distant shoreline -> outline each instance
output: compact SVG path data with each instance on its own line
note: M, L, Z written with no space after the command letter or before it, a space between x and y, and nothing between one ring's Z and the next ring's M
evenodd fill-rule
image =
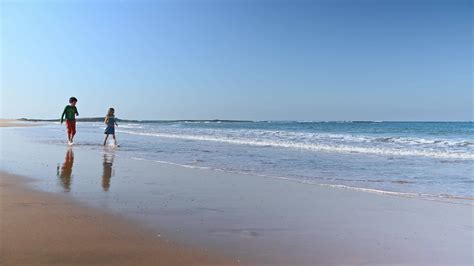
M119 122L142 123L152 123L175 122L254 122L256 121L246 120L222 120L218 119L206 120L188 120L190 119L182 120L139 120L123 119L119 119L118 117L117 121ZM61 120L59 119L35 119L21 118L17 120L19 121L32 122L58 122ZM82 122L102 122L104 121L104 117L90 117L88 118L78 118L75 120Z
M267 122L269 123L273 122L278 123L474 123L474 121L394 121L382 121L360 120L333 120L323 121L325 120L318 121L300 120L302 121L294 120L243 120L221 119L183 119L169 120L165 119L161 120L149 120L127 119L122 119L118 118L117 121L119 122L134 123L173 123L182 122L197 123L201 122L220 123L224 122L227 123L263 123ZM1 120L15 121L32 122L59 122L61 119L46 119L24 118L20 118L18 119L0 119ZM84 118L77 118L76 120L80 122L103 122L104 117L88 117Z
M21 121L20 120L10 119L0 119L0 127L23 127L34 126L34 125L26 123L17 123Z

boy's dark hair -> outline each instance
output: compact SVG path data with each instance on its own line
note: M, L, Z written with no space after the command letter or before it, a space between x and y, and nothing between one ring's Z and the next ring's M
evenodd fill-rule
M76 97L72 97L69 99L69 103L77 102L78 101Z

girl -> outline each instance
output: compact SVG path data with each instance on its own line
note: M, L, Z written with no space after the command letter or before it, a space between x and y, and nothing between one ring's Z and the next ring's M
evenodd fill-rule
M117 146L117 143L115 133L115 125L119 126L118 125L116 122L116 120L114 114L114 108L109 108L108 112L105 118L104 123L107 124L104 134L106 134L106 136L103 145L105 146L110 133L111 134L112 134L114 141L115 146Z

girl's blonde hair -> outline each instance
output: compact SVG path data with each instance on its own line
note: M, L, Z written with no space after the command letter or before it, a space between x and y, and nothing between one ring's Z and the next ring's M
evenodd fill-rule
M107 123L109 118L112 116L114 116L114 110L115 112L114 108L109 108L106 116L104 122Z

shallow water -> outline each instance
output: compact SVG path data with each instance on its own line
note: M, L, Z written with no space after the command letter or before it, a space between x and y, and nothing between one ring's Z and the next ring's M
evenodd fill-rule
M472 200L474 196L474 123L432 122L225 122L183 122L127 123L121 124L117 129L121 153L128 158L174 164L197 168L206 168L288 179L306 183L332 185L404 193L416 196L447 198L458 198ZM100 145L104 126L99 123L78 123L78 135L75 142L82 147L93 149L101 149ZM64 129L56 124L52 124L36 128L31 138L36 142L60 145L64 143Z

